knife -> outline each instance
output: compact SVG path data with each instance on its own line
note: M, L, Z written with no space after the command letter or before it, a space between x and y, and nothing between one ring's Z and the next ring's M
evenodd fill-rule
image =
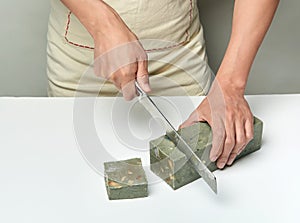
M217 194L217 181L214 175L206 166L194 152L184 139L180 136L176 130L166 117L157 106L154 102L140 86L137 82L135 82L136 88L139 95L139 101L150 114L153 118L157 118L161 125L162 124L166 131L166 135L172 140L180 151L185 154L187 158L193 166L198 173L215 193Z

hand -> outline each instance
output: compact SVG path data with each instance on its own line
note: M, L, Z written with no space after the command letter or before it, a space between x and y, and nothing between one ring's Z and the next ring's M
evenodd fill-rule
M106 23L102 27L101 33L97 33L93 35L95 44L94 57L95 57L94 68L95 74L98 76L103 77L113 82L118 89L122 90L123 95L126 100L131 100L137 95L136 90L135 83L135 79L146 93L151 91L149 83L148 72L147 54L138 40L136 36L126 25L119 16L112 8L108 7L107 12L107 18Z
M253 137L253 117L248 104L244 97L244 91L235 89L231 84L220 81L216 78L208 95L197 108L180 127L181 128L189 126L197 122L208 122L212 129L213 138L212 143L212 148L210 154L210 158L212 162L216 162L218 168L223 169L226 164L231 166L237 155L241 153L246 146Z

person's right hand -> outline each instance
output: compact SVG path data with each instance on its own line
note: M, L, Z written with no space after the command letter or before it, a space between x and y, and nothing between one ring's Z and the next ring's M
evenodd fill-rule
M95 44L94 55L95 59L94 66L95 75L111 80L117 88L122 91L123 95L126 100L131 100L137 95L134 81L136 80L140 86L146 93L151 91L149 83L147 55L141 44L134 33L129 29L117 13L111 7L107 6L106 11L107 12L105 24L102 25L101 31L93 35Z
M123 95L126 100L130 100L136 96L135 79L141 88L146 92L151 91L148 78L148 70L147 55L141 44L134 33L129 29L115 10L102 0L61 0L80 21L91 35L94 40L94 55L95 59L93 67L96 75L107 79L113 82L119 90L122 90Z

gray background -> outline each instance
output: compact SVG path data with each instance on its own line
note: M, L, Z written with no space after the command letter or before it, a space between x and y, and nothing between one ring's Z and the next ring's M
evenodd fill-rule
M47 79L46 76L46 43L47 23L50 5L49 1L30 0L26 1L10 0L1 4L0 15L0 27L1 31L0 42L1 46L0 57L1 72L0 73L0 96L46 96ZM257 56L253 67L251 73L247 88L247 94L276 93L300 93L300 76L298 72L298 66L300 63L300 45L298 41L300 38L300 15L299 11L300 7L300 0L286 0L281 2L273 23ZM216 71L224 54L229 37L231 24L231 18L234 0L199 0L199 6L202 22L205 29L205 33L210 64L214 71Z

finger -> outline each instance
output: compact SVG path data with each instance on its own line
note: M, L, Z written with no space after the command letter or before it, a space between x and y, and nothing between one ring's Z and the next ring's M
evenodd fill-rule
M249 142L253 139L254 135L254 129L253 116L250 117L252 118L247 119L245 122L245 131L246 143L245 148ZM243 148L238 151L238 155L242 152L244 148Z
M222 153L224 145L225 137L225 128L222 120L216 121L218 120L214 120L213 122L218 124L214 124L210 127L212 127L212 146L210 154L210 160L213 162L215 162L219 157Z
M187 127L192 125L200 120L202 118L200 118L197 110L194 110L190 115L187 120L184 121L179 127L179 129Z
M117 88L117 89L121 90L121 85L122 81L120 77L122 75L119 69L118 71L112 74L111 74L109 79Z
M235 145L231 153L227 163L228 165L232 165L232 164L236 157L239 152L240 151L244 149L247 142L246 141L245 128L244 121L240 120L236 120L235 125Z
M188 119L182 123L179 127L179 129L185 128L192 125L196 123L196 121L189 119Z
M225 133L226 137L224 143L224 147L222 153L219 157L217 161L217 167L221 169L223 169L226 164L228 161L230 155L235 145L235 128L233 123L232 120L228 120L225 125Z
M212 122L210 105L206 97L201 103L190 115L186 121L181 124L179 128L184 128L192 125L198 122L206 122L211 126L212 126Z
M121 85L121 87L124 99L127 101L129 101L136 97L137 95L135 84L135 80L134 79L124 84L123 82Z
M121 88L123 95L124 99L128 101L133 99L133 98L137 96L137 94L135 84L135 80L137 69L137 62L130 64L120 69L121 75L118 79L120 82L121 80Z
M139 85L146 93L150 92L151 90L149 82L148 68L148 64L147 60L143 60L145 61L138 61L138 65L137 76L136 78Z
M135 64L131 64L126 66L125 66L119 69L111 75L110 76L109 78L119 90L121 90L131 81L135 79L136 66L133 65Z
M110 79L118 89L122 91L124 99L128 101L133 99L133 98L137 96L137 94L135 86L135 80L137 69L137 62L130 64L123 67L119 69L110 76Z
M185 128L191 126L199 121L188 119L182 123L179 127L179 129Z

